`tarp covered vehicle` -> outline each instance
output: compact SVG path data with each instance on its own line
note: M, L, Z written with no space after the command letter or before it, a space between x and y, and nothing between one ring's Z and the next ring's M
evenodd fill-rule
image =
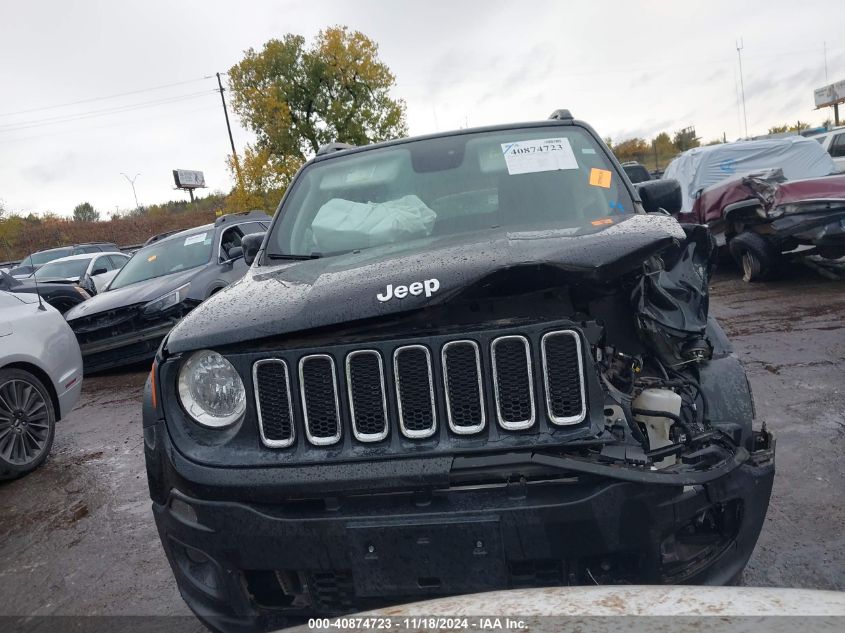
M726 246L743 270L743 278L747 281L759 280L770 274L783 253L804 246L816 247L813 252L824 257L837 258L845 254L845 176L829 176L837 170L829 156L813 139L793 138L740 142L692 149L677 158L668 166L664 177L681 181L683 203L679 219L708 225L720 246Z

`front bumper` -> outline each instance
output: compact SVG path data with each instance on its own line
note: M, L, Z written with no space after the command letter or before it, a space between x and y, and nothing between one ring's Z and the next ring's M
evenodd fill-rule
M752 552L765 518L774 476L773 441L723 477L702 485L676 486L630 482L589 475L496 485L428 486L387 494L357 492L347 496L293 499L285 495L284 469L212 469L189 462L173 447L163 421L145 428L145 448L154 514L160 536L184 599L199 618L220 630L257 630L281 626L289 619L338 614L439 596L521 587L622 583L729 584L739 576ZM374 480L403 478L402 460L394 460L372 475Z
M102 340L80 344L82 354L85 374L140 362L152 360L161 342L175 324L169 321L164 324L159 324L127 334L115 336Z

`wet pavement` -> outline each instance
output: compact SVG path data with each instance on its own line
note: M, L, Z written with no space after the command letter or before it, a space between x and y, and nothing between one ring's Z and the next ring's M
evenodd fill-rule
M0 483L0 615L187 615L161 548L149 508L142 449L140 399L147 368L137 368L85 380L81 402L68 418L58 425L52 456L42 468L21 480ZM765 420L778 437L777 472L773 496L761 538L744 575L744 584L845 590L845 362L845 282L820 279L811 272L796 271L791 278L764 284L743 284L734 272L719 274L713 284L711 311L720 319L747 368L755 395L758 418ZM178 619L169 630L196 631L204 629L192 619Z

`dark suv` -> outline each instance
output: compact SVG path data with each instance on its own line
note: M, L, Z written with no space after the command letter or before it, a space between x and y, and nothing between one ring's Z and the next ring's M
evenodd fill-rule
M718 323L708 316L708 287L715 247L706 227L680 224L667 214L681 206L677 181L653 181L635 189L596 132L559 110L550 120L452 132L318 154L296 174L266 235L247 236L242 244L251 267L244 278L200 305L171 331L158 352L145 392L143 422L148 481L159 534L183 596L195 613L220 631L277 628L289 618L332 615L423 598L517 587L626 583L726 584L737 580L754 547L767 510L774 472L774 443L767 431L753 428L754 410L744 371Z
M102 292L69 310L65 315L80 344L86 373L92 372L151 359L165 334L185 315L207 298L243 276L247 269L240 242L244 235L265 232L272 218L263 212L250 212L220 216L214 223L175 233L157 240L138 250Z
M25 258L16 266L7 271L12 277L27 277L31 275L43 265L57 259L73 255L102 252L119 252L120 248L116 244L112 243L96 242L98 243L89 243L79 244L44 250L35 252L29 255Z

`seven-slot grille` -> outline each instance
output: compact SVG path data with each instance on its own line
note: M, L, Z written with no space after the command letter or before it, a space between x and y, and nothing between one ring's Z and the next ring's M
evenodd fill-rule
M306 435L311 443L317 445L326 445L336 443L341 437L340 415L337 380L334 360L329 354L314 354L302 358L299 363L299 374L301 389L301 396Z
M377 350L362 350L349 353L346 359L346 376L352 428L355 437L361 441L378 441L387 437L388 427L387 405L383 364L381 356Z
M318 446L336 444L347 431L359 442L379 442L388 437L394 419L402 436L416 440L436 434L439 412L453 434L462 435L479 434L486 426L487 398L491 398L494 424L508 432L534 428L539 418L534 392L539 388L545 396L545 418L553 427L577 424L586 418L586 400L581 337L574 330L555 330L537 338L514 334L489 338L481 344L476 340L460 339L437 344L378 345L379 349L354 349L335 356L325 353L306 354L297 360L265 359L253 363L253 381L261 439L269 447L285 447L295 443L296 427L292 393L298 395L305 435L310 444ZM290 374L289 363L298 367L298 381ZM542 374L542 387L534 382L535 371ZM346 384L341 387L336 362L340 367Z
M483 395L480 351L476 341L451 341L442 347L442 360L447 416L451 430L459 434L471 434L483 429L486 421Z
M293 422L293 413L287 364L282 359L264 359L256 362L253 366L253 379L260 433L264 444L271 447L286 447L291 445L295 438L295 426Z
M428 348L422 345L408 345L396 349L393 356L395 381L400 427L404 435L411 438L423 438L433 435L436 429L436 411L431 357Z

